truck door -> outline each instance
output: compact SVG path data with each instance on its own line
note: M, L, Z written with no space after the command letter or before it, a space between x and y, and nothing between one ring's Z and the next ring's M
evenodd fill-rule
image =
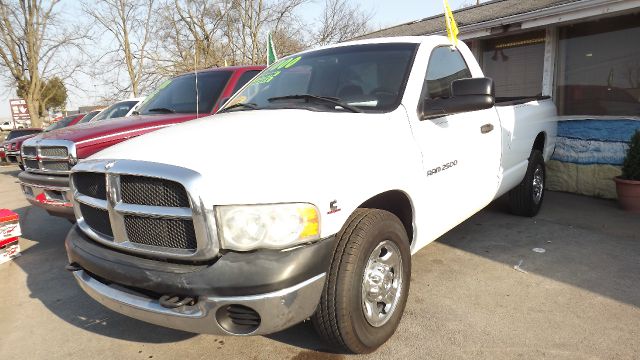
M463 221L488 204L493 198L497 189L501 152L500 125L496 110L492 109L476 111L420 120L418 108L414 114L415 118L412 124L412 130L422 152L425 180L423 189L429 203L425 208L429 210L432 229L438 235ZM472 77L471 72L459 51L448 46L435 47L431 53L420 98L419 109L422 105L423 99L445 98L450 96L451 82L459 79Z

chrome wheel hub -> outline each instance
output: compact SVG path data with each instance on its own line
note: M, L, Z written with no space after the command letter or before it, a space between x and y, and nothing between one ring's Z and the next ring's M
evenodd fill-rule
M369 324L375 327L379 327L385 324L390 318L396 308L401 296L402 288L402 260L400 252L397 246L391 241L386 240L377 245L370 255L364 270L362 285L362 308L366 319Z
M541 201L544 189L544 175L542 167L538 166L535 171L534 173L533 180L533 195L534 201L537 205Z

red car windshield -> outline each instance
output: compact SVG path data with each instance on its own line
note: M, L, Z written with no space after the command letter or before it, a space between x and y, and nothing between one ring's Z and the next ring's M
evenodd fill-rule
M35 134L42 132L42 130L36 129L21 129L17 130L12 130L8 135L5 140L11 140L18 137Z
M227 83L231 75L231 71L210 71L206 72L198 73L197 84L198 82L198 101L196 106L196 79L193 73L184 75L168 80L160 85L158 89L149 95L140 107L138 113L142 115L169 113L206 113L210 113Z

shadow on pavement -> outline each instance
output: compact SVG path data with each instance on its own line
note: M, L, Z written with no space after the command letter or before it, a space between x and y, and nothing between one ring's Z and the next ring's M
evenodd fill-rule
M304 349L309 351L300 354L298 359L337 359L342 357L343 353L337 352L328 345L315 331L311 322L312 321L306 321L288 329L266 336L269 339Z
M67 260L63 242L71 225L67 220L50 216L43 210L29 206L15 210L21 217L22 237L37 243L23 250L23 255L13 260L27 275L27 284L31 297L39 300L49 310L63 320L79 328L105 336L131 341L147 343L168 343L185 340L197 335L153 325L120 315L104 307L85 294L75 282L71 274L64 270Z
M524 218L510 215L506 198L501 198L439 239L440 243L504 264L511 268L518 264L523 271L578 287L640 308L640 216L619 210L615 201L604 200L563 193L547 192L547 197L539 215L534 218ZM535 253L534 248L544 249L544 253Z

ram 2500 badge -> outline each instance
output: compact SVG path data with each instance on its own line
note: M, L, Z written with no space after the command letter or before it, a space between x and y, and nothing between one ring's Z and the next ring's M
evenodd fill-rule
M69 190L69 175L71 167L78 162L101 150L130 138L200 117L213 114L221 104L222 100L229 97L265 67L261 66L238 66L203 70L198 72L198 89L199 100L196 105L195 73L188 73L162 83L156 91L149 95L132 116L118 118L107 121L96 121L101 115L110 116L120 110L116 107L110 108L99 114L90 122L52 131L24 142L21 154L25 170L18 175L25 196L32 205L43 208L52 215L74 219ZM190 136L173 138L158 152L167 154L173 150L165 146L189 140ZM184 157L190 153L189 146L185 147L186 152L179 151ZM126 108L127 113L134 104Z
M484 78L479 65L463 42L456 50L443 36L387 38L345 43L292 55L271 66L238 92L212 120L201 119L138 137L99 152L73 168L72 190L77 221L65 240L69 267L81 287L94 299L117 312L155 324L198 333L245 335L266 334L282 330L310 317L320 335L337 346L359 354L373 351L391 337L399 323L407 301L411 275L411 255L507 192L514 214L536 216L544 197L545 163L554 149L556 134L556 110L551 100L543 98L495 99L492 79ZM177 137L189 137L189 152L165 154L159 151Z

